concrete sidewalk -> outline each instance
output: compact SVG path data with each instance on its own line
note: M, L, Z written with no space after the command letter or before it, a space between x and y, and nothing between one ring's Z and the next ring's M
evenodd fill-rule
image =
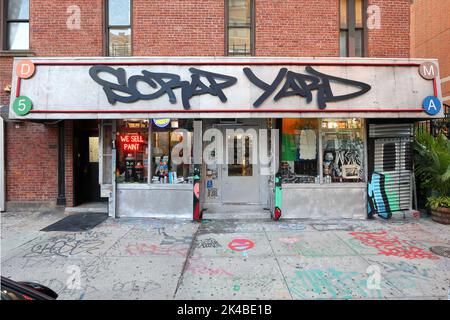
M109 219L88 232L39 232L42 228L64 217L63 213L50 211L37 213L10 212L1 214L1 274L17 281L37 281L57 291L61 299L448 299L450 284L450 259L436 255L429 251L430 246L450 246L450 226L440 225L428 219L412 220L342 220L338 221L288 220L276 222L268 220L249 221L237 220L232 221L222 220L197 222L153 219Z

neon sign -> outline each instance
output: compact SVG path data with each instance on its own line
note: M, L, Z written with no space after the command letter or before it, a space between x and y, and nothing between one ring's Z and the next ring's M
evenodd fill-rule
M121 143L123 151L135 151L133 152L141 151L141 146L144 142L143 136L137 133L133 133L129 134L125 134L119 135L119 139Z

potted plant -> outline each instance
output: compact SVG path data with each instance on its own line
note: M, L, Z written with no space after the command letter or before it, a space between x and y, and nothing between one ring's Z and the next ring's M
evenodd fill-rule
M415 172L422 186L431 190L431 194L427 199L427 204L431 210L431 218L438 223L450 224L450 142L446 136L442 133L435 137L428 133L419 133L414 144L415 156Z

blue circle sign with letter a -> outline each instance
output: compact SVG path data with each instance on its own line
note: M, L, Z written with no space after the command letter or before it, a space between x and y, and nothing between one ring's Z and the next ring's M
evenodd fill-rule
M423 102L423 108L426 113L430 115L435 115L439 113L441 109L441 103L439 99L437 97L433 96L429 96L425 98Z

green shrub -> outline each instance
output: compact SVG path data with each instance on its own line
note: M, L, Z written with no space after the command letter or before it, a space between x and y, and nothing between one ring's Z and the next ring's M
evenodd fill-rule
M450 142L444 134L434 137L428 133L421 133L417 135L416 140L413 145L415 153L415 172L422 187L431 189L434 193L433 197L446 197L450 196Z
M450 197L446 196L434 197L436 196L432 196L427 199L427 206L428 206L432 209L436 209L440 207L450 208Z

